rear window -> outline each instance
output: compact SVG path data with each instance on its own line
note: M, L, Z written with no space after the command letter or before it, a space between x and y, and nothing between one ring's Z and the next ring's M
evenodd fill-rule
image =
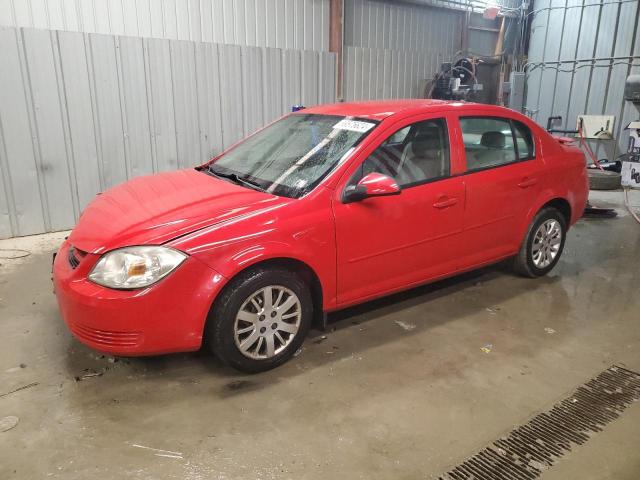
M530 129L521 122L505 118L495 117L461 117L460 122L465 150L467 166L468 171L480 170L505 165L519 161L533 159L535 155L533 137Z
M515 162L517 158L515 146L509 119L482 117L461 117L460 121L466 156L467 167L469 171L485 169Z

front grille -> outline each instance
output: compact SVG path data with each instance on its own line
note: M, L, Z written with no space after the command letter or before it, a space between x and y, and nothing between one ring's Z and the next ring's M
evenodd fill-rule
M86 252L79 250L74 247L70 247L68 251L68 261L73 270L79 266L81 260L86 256Z
M119 347L132 347L136 346L141 342L142 336L142 332L123 332L102 330L96 329L77 323L71 325L71 329L74 334L81 339L90 342L106 346Z
M515 429L507 436L500 439L440 477L440 480L491 480L502 479L506 480L535 479L555 463L575 445L582 445L593 435L599 432L610 422L618 418L629 405L640 399L640 374L628 370L618 366L612 366L579 388L570 396L556 405L550 410L534 417L530 422Z

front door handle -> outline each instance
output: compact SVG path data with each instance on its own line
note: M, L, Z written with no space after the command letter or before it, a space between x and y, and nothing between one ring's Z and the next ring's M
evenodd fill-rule
M527 188L533 186L537 183L537 179L534 178L524 177L521 182L516 185L521 188Z
M433 205L434 208L442 209L453 206L454 205L458 203L458 199L454 197L450 198L445 196L443 196L439 198L438 199Z

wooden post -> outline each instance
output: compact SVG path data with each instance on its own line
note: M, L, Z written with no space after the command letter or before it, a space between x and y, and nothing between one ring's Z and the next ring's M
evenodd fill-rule
M468 37L470 21L470 11L466 10L461 17L461 46L462 56L467 56L469 48L468 41Z
M498 36L496 43L494 54L496 56L500 55L502 53L504 41L505 25L505 17L503 16L501 20L501 23Z
M330 12L329 37L330 41L329 48L330 52L336 53L336 96L338 100L344 99L343 92L343 37L344 27L343 23L344 9L344 0L330 0Z
M496 104L501 106L504 104L503 91L503 83L506 79L505 78L505 70L504 55L501 60L498 85L497 92ZM503 16L501 20L500 30L499 31L494 53L494 56L502 55L503 51L504 42L505 26L505 17Z

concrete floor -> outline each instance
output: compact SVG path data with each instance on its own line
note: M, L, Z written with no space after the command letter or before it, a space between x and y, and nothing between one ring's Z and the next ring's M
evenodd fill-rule
M20 418L17 427L0 434L0 478L125 479L324 479L328 478L407 479L436 477L497 438L565 397L570 391L615 362L640 372L640 268L640 227L621 207L621 192L597 194L602 204L616 205L622 216L613 220L582 220L571 230L562 261L550 276L535 281L512 276L496 267L418 289L331 316L335 329L322 341L320 332L313 332L300 355L279 369L255 376L244 376L222 366L205 352L144 359L112 359L93 352L72 339L59 316L50 285L50 253L63 235L57 234L0 242L0 248L25 248L33 253L20 260L0 259L0 395L33 382L35 386L0 397L0 419L11 414ZM640 405L636 404L586 445L578 447L542 476L546 479L636 479L640 477ZM78 381L74 378L95 372L103 374Z

